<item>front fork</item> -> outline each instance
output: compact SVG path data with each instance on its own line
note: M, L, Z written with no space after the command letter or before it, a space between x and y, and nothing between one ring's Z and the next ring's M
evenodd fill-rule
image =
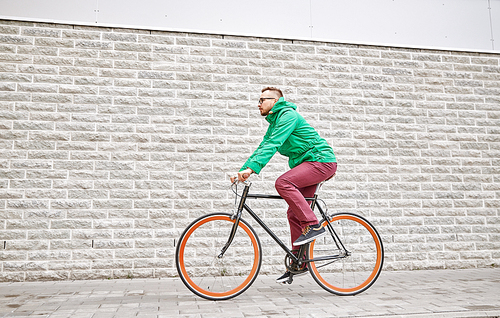
M235 221L234 222L228 240L222 249L219 255L218 256L219 259L223 257L225 253L231 244L236 234L239 224L244 205L249 191L250 186L251 185L247 184L244 189L242 195L239 205L237 209L230 218Z

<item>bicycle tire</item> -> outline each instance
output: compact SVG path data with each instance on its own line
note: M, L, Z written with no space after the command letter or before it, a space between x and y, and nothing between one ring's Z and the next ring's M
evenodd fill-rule
M374 226L363 217L350 213L341 213L330 216L330 223L350 255L333 260L317 260L309 263L309 271L317 283L326 290L332 293L343 296L359 294L372 286L379 276L383 266L384 252L381 238ZM332 255L342 255L341 249L335 243L324 219L322 223L326 230L327 234L310 243L307 253L309 259Z
M200 297L211 300L226 300L239 295L249 288L255 280L260 270L262 259L262 251L261 244L253 228L241 218L234 239L222 258L218 257L229 238L232 227L235 221L231 219L231 215L224 213L213 213L201 217L192 222L184 231L180 237L176 250L176 265L179 276L188 289Z

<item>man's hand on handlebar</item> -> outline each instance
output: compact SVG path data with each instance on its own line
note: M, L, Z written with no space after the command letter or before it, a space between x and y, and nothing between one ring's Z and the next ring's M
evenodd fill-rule
M238 172L237 176L231 177L230 179L233 184L236 180L243 182L247 180L253 172L253 170L249 168L246 169L239 172Z

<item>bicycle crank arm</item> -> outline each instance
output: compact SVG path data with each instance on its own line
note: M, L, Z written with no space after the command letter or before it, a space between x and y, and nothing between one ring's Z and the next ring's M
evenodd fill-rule
M303 261L306 262L310 262L321 261L332 260L336 260L341 259L347 257L351 255L351 253L346 251L346 252L343 253L338 255L324 256L306 260Z

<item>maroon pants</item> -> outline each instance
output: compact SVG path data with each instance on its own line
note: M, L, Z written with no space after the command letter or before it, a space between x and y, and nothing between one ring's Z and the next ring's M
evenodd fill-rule
M305 200L305 197L313 197L318 184L334 175L337 169L337 163L305 162L290 170L281 176L276 181L275 186L279 194L289 205L287 215L290 227L291 239L292 243L301 235L304 228L309 225L317 224L318 220L311 208L310 203ZM292 246L292 249L298 249L299 247Z

